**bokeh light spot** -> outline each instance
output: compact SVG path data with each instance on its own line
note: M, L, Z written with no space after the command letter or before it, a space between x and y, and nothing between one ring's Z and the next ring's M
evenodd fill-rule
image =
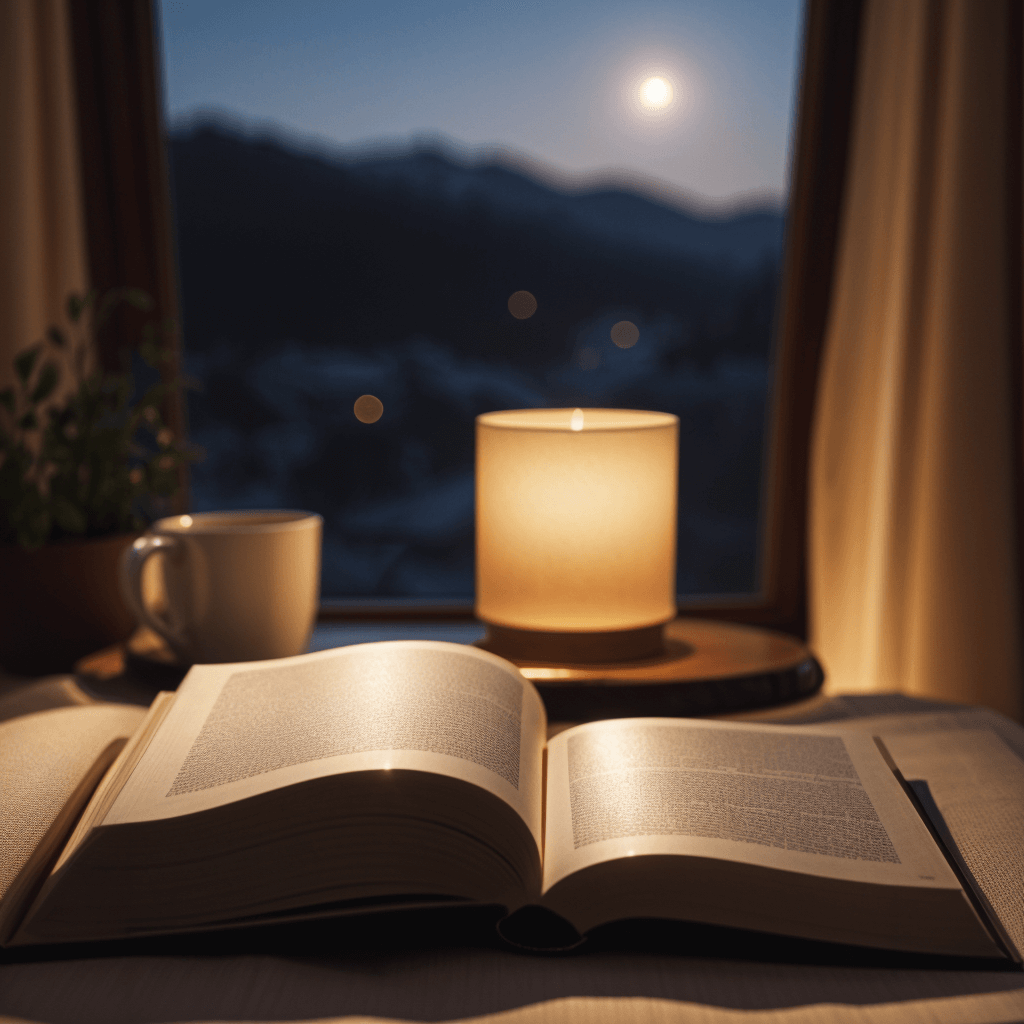
M601 355L598 350L590 346L585 346L579 349L576 359L578 367L585 371L595 370L600 364L601 360Z
M518 319L526 319L532 316L536 312L537 306L537 302L533 294L525 290L521 290L513 293L508 300L508 308L511 314Z
M354 404L354 414L360 422L369 424L377 422L383 414L383 403L375 396L366 394L359 397Z
M610 332L613 343L620 349L628 349L635 345L639 339L639 330L634 323L624 320L613 325Z

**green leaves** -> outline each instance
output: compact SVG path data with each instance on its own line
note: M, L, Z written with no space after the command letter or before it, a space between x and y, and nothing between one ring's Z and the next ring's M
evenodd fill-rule
M97 331L107 321L114 310L120 303L125 303L140 311L147 312L152 309L153 303L149 295L140 289L122 287L109 289L100 299L96 307L94 322L94 327Z
M122 298L135 308L141 311L148 312L153 308L153 301L149 295L144 291L140 289L130 288L125 288L120 290Z
M18 526L18 541L25 550L33 550L45 543L51 531L52 519L50 512L40 500L33 500L28 498L13 510L12 517Z
M75 506L68 498L59 495L53 499L51 507L53 520L64 532L74 535L84 534L87 529L87 519L81 508Z
M41 352L42 346L37 344L17 354L14 360L14 367L17 378L23 386L27 385L37 360Z
M66 300L66 307L68 319L74 324L77 324L86 308L94 302L96 293L95 290L90 290L85 296L81 296L75 293L71 293Z
M14 361L16 385L0 390L0 543L17 542L28 550L60 537L99 536L141 528L147 515L167 513L158 502L174 494L180 484L180 467L198 456L176 439L159 414L163 403L184 385L180 378L153 383L140 395L130 372L86 371L90 346L101 323L122 303L143 311L153 307L150 298L138 289L120 288L98 298L95 292L67 297L66 316L73 328L68 335L55 325L47 330L43 340L18 353ZM154 368L173 363L173 347L159 344L159 336L173 337L173 323L145 326L140 354Z
M51 396L55 389L59 379L59 371L56 363L51 360L44 364L38 376L36 384L29 397L32 404L38 404L43 402Z
M163 344L159 341L157 327L150 323L143 328L143 339L138 348L139 353L148 366L159 368L161 364L170 363L174 357L174 351L172 341L175 329L174 321L168 319L163 321L160 326L160 332L166 340Z

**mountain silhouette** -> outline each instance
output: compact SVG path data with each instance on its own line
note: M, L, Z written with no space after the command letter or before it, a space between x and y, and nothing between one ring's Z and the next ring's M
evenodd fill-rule
M548 229L572 235L576 240L612 244L624 250L723 262L730 266L749 268L767 259L777 261L781 252L784 221L779 213L761 209L725 217L702 217L625 188L578 186L574 189L551 187L516 169L512 161L471 164L437 145L408 153L381 158L348 159L343 165L365 182L386 183L452 210L475 202L487 206L494 216L504 221L543 220Z

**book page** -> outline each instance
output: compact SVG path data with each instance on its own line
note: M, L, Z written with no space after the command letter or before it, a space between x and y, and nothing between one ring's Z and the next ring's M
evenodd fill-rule
M917 727L911 731L883 733L881 740L907 780L924 779L964 862L1019 953L1024 950L1024 893L1021 882L1024 877L1024 763L990 730L928 732Z
M96 704L85 707L66 707L25 715L0 724L0 922L0 932L5 932L8 919L16 912L9 904L19 901L19 890L30 888L35 876L56 853L103 772L109 767L127 738L131 736L146 715L143 708L112 704Z
M832 732L866 732L872 735L947 733L984 730L994 732L1012 752L1024 763L1024 727L990 709L979 707L965 707L945 710L933 710L917 713L881 714L814 724L815 728Z
M1019 953L1024 953L1024 898L1019 881L1024 875L1024 727L987 708L949 708L913 714L883 714L826 725L822 728L864 731L879 736L907 780L925 780L962 858Z
M107 824L171 817L199 811L314 778L366 770L410 769L447 775L478 785L510 804L526 822L541 847L542 759L546 723L540 696L511 664L487 652L461 645L427 640L355 645L290 659L193 668L179 690L175 704L103 822Z
M840 736L806 729L668 719L628 719L583 725L556 736L548 746L548 813L544 871L544 891L572 872L603 861L645 854L679 854L735 861L832 878L958 889L960 885L869 735Z

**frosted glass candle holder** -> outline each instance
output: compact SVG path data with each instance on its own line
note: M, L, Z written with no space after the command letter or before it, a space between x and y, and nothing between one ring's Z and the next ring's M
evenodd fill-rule
M491 629L491 648L515 657L552 657L556 660L610 660L648 656L660 647L661 626L676 615L675 583L678 450L678 418L666 413L600 409L542 409L487 413L476 418L476 613Z

